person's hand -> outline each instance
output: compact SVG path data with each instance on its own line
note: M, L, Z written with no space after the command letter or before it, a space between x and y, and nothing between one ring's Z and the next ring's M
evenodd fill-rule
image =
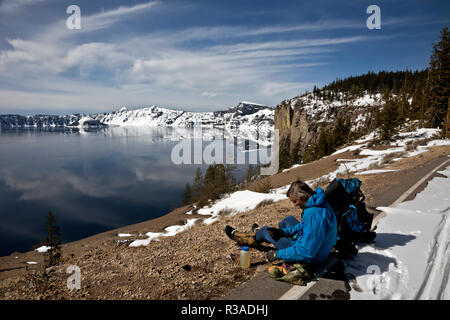
M272 250L268 252L267 252L266 256L269 262L273 262L273 261L277 260L277 252L278 251Z

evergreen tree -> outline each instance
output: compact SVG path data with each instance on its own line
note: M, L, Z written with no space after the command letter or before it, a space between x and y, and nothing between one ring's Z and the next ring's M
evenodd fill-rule
M279 170L286 169L284 168L289 168L291 165L291 159L290 148L291 142L290 135L287 135L287 137L281 137L280 139L279 152Z
M419 120L421 126L423 123L424 117L426 89L426 83L424 86L424 83L420 81L416 81L416 83L414 87L414 91L412 96L412 100L410 108L409 116L410 118L415 120Z
M377 126L379 130L379 136L380 140L385 141L391 140L394 135L397 131L397 128L399 124L399 108L398 104L394 98L393 99L390 93L389 88L386 88L383 97L385 104L382 109L376 113L376 120Z
M61 240L61 233L58 226L56 224L56 220L51 211L47 214L46 226L47 236L43 244L49 248L45 254L45 267L47 268L56 265L60 262L62 257Z
M300 138L299 138L292 149L289 162L292 164L299 164L303 162L302 156L300 153L301 142L302 142Z
M252 181L253 179L259 175L259 168L256 166L252 166L254 165L250 164L247 169L246 175L245 176L244 181L248 183Z
M431 127L439 127L444 128L449 106L450 88L450 37L447 26L441 32L441 41L437 44L433 45L433 53L430 59L429 70L429 95L428 97L429 107L427 111L427 117Z
M204 179L204 191L202 197L206 199L210 199L214 200L218 198L222 195L231 192L235 183L234 178L232 172L235 168L235 166L219 164L215 164L209 166L206 171Z
M348 141L351 128L351 121L349 117L339 116L336 121L336 123L334 126L332 134L331 148L329 149L333 150L330 153L334 151L334 149L339 147L343 145Z
M332 153L334 150L334 140L332 135L329 129L324 127L321 127L319 137L316 146L315 159L319 159L327 155Z
M197 202L200 200L203 193L204 187L204 182L202 174L202 170L199 168L197 168L195 178L194 176L194 181L191 190L191 194L192 202Z
M182 198L181 205L187 205L191 203L192 203L192 193L191 188L189 184L190 183L187 183L184 190Z

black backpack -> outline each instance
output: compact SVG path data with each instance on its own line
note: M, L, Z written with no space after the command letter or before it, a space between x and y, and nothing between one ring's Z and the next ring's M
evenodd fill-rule
M371 229L373 219L373 215L367 211L364 195L360 188L362 183L359 179L353 178L348 179L335 179L325 188L325 198L335 212L338 226L338 240L336 246L336 250L345 255L357 255L356 243L367 243L372 242L376 235Z

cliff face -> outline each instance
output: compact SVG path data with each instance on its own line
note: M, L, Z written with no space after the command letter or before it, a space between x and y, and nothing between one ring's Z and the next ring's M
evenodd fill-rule
M361 93L360 96L340 98L333 100L322 99L311 93L298 97L282 101L275 109L274 120L275 129L279 129L280 139L280 168L285 168L295 163L299 163L305 160L311 160L311 151L314 160L316 150L310 151L319 145L319 138L322 131L325 137L321 139L330 141L336 138L331 136L342 129L335 126L346 125L344 132L347 136L355 135L359 132L363 132L365 128L368 128L368 124L372 107L378 107L382 105L381 95L378 94L372 95ZM339 119L345 119L346 123L338 121ZM339 137L339 141L342 141L342 137Z
M281 104L276 107L274 117L274 123L275 129L279 130L280 139L290 135L290 131L292 123L292 111L290 105L288 105L283 102Z

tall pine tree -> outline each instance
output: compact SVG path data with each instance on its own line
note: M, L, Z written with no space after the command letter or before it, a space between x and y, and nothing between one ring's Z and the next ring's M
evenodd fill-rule
M431 127L438 127L442 128L447 127L445 121L448 116L450 89L450 37L448 27L445 27L441 32L441 38L439 42L433 46L433 53L430 59L429 70L429 94L428 98L429 102L429 107L427 111L428 120Z
M204 182L202 174L202 170L199 168L197 168L195 177L194 178L194 182L191 189L192 198L192 202L196 202L200 200L203 193L204 187Z
M192 193L191 188L188 182L185 187L185 189L182 197L181 204L183 205L187 205L191 203L192 203Z
M45 268L50 267L56 265L60 262L62 258L61 239L61 233L59 228L56 224L56 220L51 211L47 215L46 227L47 235L43 244L49 248L45 254Z

